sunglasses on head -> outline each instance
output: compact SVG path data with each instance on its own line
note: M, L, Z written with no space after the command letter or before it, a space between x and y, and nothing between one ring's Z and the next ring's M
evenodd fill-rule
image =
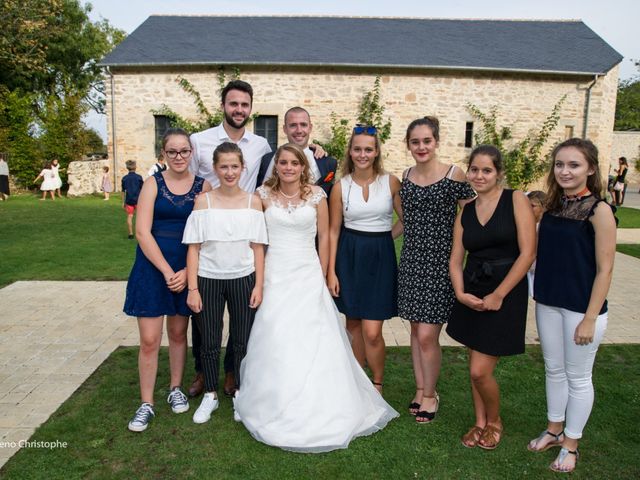
M358 124L354 127L353 132L355 134L362 134L375 135L377 134L377 130L375 126L360 124Z

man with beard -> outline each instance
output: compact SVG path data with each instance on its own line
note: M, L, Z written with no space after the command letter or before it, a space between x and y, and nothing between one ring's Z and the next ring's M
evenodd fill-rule
M190 135L193 151L190 169L193 173L206 179L214 189L219 186L220 182L213 170L213 152L218 145L226 141L236 143L242 151L247 171L243 173L238 185L244 190L250 192L255 191L258 171L262 157L272 151L266 139L249 131L245 127L250 118L252 108L253 90L250 84L241 80L232 80L223 88L221 95L221 105L224 115L222 124L210 129Z
M203 177L215 188L219 186L220 182L213 170L213 152L217 146L226 141L236 143L240 148L243 154L246 171L241 175L239 186L248 193L256 190L256 180L262 156L272 151L266 139L245 129L245 125L249 122L252 108L253 90L250 84L241 80L233 80L228 83L221 92L221 105L224 115L222 124L190 136L193 152L190 167L191 172L198 176ZM204 388L204 377L202 373L200 357L201 335L195 324L192 320L192 353L195 361L196 377L188 391L189 395L193 397L201 394ZM226 374L223 388L225 395L234 395L236 384L233 374L233 347L232 338L229 338L224 361L224 367Z

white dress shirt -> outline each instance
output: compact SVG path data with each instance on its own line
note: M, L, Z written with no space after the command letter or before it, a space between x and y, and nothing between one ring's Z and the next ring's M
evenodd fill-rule
M193 149L193 153L190 165L190 171L194 174L204 178L215 188L221 185L213 169L213 153L216 147L226 141L232 141L229 137L222 124L218 126L201 132L191 134L191 141ZM244 135L237 143L243 154L245 166L238 185L247 192L255 191L257 176L262 157L272 151L266 139L245 129Z

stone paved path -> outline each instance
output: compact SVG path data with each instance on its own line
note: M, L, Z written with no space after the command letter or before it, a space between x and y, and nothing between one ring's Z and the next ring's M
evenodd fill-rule
M49 417L119 345L129 346L139 344L136 320L126 317L121 311L124 298L125 282L72 282L31 281L14 283L0 290L0 467L20 448L7 446L29 438L38 426L46 421ZM640 343L640 298L637 291L640 260L617 253L612 289L609 296L610 314L605 343ZM387 346L409 345L409 323L396 318L384 323L383 333ZM536 343L536 332L530 303L526 338L528 343ZM443 331L441 339L442 345L456 345ZM629 233L630 240L640 244L640 231L634 235ZM124 429L126 419L121 419Z

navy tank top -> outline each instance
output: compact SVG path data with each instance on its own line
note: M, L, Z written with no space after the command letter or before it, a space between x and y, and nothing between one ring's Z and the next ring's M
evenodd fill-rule
M596 272L595 233L590 219L596 207L602 200L590 196L567 203L560 211L545 213L540 223L534 285L534 299L542 304L565 309L579 313L585 313L589 303ZM599 314L607 312L606 299L600 309Z

